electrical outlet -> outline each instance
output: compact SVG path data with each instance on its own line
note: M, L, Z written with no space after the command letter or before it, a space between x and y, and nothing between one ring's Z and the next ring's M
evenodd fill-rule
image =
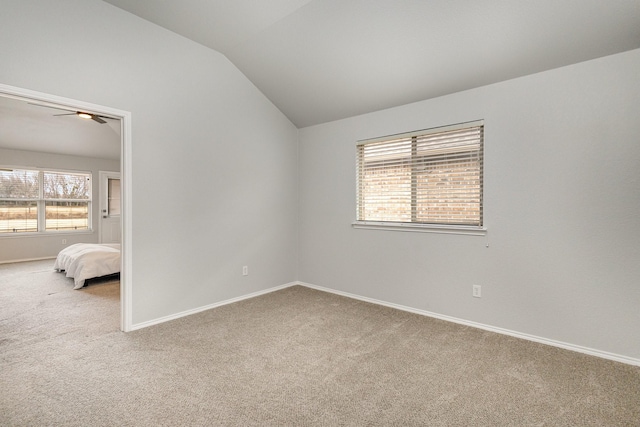
M481 296L481 286L479 285L473 285L472 292L473 297L480 298Z
M243 276L247 276L249 274L248 271L248 266L243 266L242 271Z

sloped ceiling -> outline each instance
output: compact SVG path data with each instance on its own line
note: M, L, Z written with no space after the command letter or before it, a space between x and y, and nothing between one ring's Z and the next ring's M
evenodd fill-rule
M296 126L303 127L405 104L629 50L640 47L640 0L258 0L104 0L109 3L225 54Z
M640 0L267 0L104 0L114 5L224 54L299 128L422 100L640 47ZM64 111L30 105L25 101L0 97L0 147L45 152L114 159L120 158L119 120L110 120L104 125L70 116L53 116Z

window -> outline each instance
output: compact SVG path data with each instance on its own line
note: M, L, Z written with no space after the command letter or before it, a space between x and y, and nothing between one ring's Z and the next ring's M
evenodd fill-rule
M375 225L429 227L470 228L482 229L483 224L483 121L478 121L363 141L357 144L357 225Z
M85 230L89 229L89 206L91 190L90 174L51 172L43 172L44 183L43 188L45 204L45 230Z
M107 206L108 216L119 216L121 212L121 193L120 178L108 178L107 189Z
M34 232L38 231L38 209L37 204L39 197L39 171L17 170L3 170L0 170L0 233L15 232Z
M0 234L11 233L26 233L44 231L64 231L87 230L91 228L90 214L91 192L91 173L64 172L20 169L0 169Z

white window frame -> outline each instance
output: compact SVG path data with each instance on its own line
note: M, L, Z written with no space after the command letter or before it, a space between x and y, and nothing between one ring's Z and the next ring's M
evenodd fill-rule
M484 209L483 190L483 182L484 120L479 120L468 122L411 132L357 141L356 148L356 219L352 224L353 228L398 231L425 232L438 233L474 235L485 235L487 230L484 225L483 213ZM479 210L479 225L450 224L419 222L411 220L407 221L386 220L382 221L363 218L365 209L363 205L365 201L361 193L361 175L364 161L361 157L362 153L362 147L368 144L376 144L422 137L476 127L481 127L479 151L480 161L479 179L480 183ZM412 199L411 205L414 210L416 201ZM411 163L415 153L412 148ZM412 171L411 182L415 182ZM413 211L410 218L414 218Z
M84 234L93 233L93 212L92 208L93 196L93 175L91 171L70 170L66 169L45 168L18 166L0 166L0 169L7 170L21 170L38 172L38 199L24 199L37 202L37 231L29 231L0 233L0 238L23 237L41 236L45 235ZM55 200L64 201L80 201L87 202L88 218L86 229L46 230L46 203ZM54 173L76 175L87 175L90 181L89 190L89 199L57 199L45 198L44 191L44 173Z

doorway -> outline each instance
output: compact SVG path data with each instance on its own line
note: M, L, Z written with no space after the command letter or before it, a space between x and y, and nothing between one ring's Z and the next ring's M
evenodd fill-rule
M131 220L131 148L131 113L129 112L108 107L21 88L0 84L0 97L11 98L34 103L43 106L68 110L73 112L82 111L101 117L103 116L118 119L120 123L120 172L118 177L120 202L119 225L119 232L114 232L113 236L117 235L121 240L120 306L120 329L126 332L132 330L132 262L131 249L132 243Z

